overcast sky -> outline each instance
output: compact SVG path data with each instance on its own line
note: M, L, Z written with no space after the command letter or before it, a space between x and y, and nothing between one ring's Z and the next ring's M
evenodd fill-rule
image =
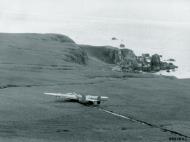
M97 18L115 19L119 19L156 22L167 22L183 24L189 25L190 21L190 0L0 0L0 31L5 31L6 26L14 26L14 22L33 21L39 22L50 21L48 22L55 21L53 22L63 20L67 18L81 18L85 19L92 18L99 19Z

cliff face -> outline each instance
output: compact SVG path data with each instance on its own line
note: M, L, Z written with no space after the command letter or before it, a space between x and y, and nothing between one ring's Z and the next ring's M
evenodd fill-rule
M112 48L107 47L107 51L105 53L106 56L108 56L110 62L115 64L119 64L123 62L124 62L128 63L132 61L136 61L136 57L133 51L128 49L124 49Z
M66 46L67 50L67 54L65 54L65 59L63 60L70 62L76 63L79 64L86 65L88 61L88 57L86 52L81 48L75 44L69 44Z
M155 71L159 71L160 69L161 64L160 55L156 54L154 54L153 56L152 54L151 60L151 64L150 62L151 66L151 70Z
M121 53L121 59L120 64L122 67L127 69L127 67L129 71L131 68L131 70L135 70L137 67L137 60L136 56L132 50L126 49L120 49Z
M86 51L89 56L92 56L102 61L110 64L114 64L119 65L123 70L127 69L134 70L137 65L137 61L136 56L132 50L128 49L120 49L115 47L107 46L98 46L100 47L95 46L81 45L79 46Z
M160 58L160 55L156 54L155 54L151 56L148 54L144 54L141 56L136 56L132 50L125 48L120 49L115 47L107 46L95 46L83 45L79 45L87 54L88 55L104 62L109 64L113 64L117 65L117 70L127 72L141 71L150 72L156 72L162 70L168 70L178 68L174 64L165 62L162 62Z

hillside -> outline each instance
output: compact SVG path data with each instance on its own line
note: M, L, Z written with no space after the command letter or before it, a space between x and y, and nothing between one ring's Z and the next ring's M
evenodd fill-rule
M190 114L189 110L190 106L190 80L181 80L169 77L157 76L150 74L130 73L113 71L112 68L119 62L126 60L133 61L135 55L131 50L126 49L119 53L118 49L108 46L100 47L85 45L79 45L67 36L55 34L2 34L0 36L0 130L0 141L9 142L31 141L40 142L80 141L85 142L92 141L97 142L110 141L108 142L123 141L136 142L169 141L169 137L177 137L190 136L190 121L189 123ZM42 94L45 92L58 92L65 93L74 91L81 94L96 95L104 95L110 97L109 101L104 103L99 107L87 107L77 103L70 102L58 101L54 98ZM103 112L99 108L108 110L145 122L156 125L156 127L128 120ZM161 131L160 128L167 129L178 133L176 134L166 131Z

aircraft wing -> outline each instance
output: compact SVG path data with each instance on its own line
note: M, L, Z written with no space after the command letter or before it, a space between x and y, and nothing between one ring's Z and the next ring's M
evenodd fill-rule
M105 101L109 99L109 97L105 96L101 96L101 101Z
M62 97L66 99L69 99L78 100L78 98L75 94L71 93L62 94L60 93L45 93L43 94L53 96Z

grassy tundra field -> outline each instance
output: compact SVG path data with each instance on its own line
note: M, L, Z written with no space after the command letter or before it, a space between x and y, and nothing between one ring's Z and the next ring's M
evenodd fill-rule
M53 34L0 34L0 141L5 142L67 142L164 142L171 141L170 138L184 138L189 142L190 132L190 80L181 80L169 77L157 76L150 74L125 73L112 71L113 64L109 64L101 59L105 57L93 56L92 53L97 51L99 47L95 47L90 51L91 47L85 50L85 46L79 46L72 40L66 36ZM89 106L84 106L77 103L60 101L53 97L44 95L43 92L56 92L65 93L74 91L81 94L92 95L102 95L107 96L111 99L97 107ZM131 118L131 121L108 113L102 110L107 110Z

